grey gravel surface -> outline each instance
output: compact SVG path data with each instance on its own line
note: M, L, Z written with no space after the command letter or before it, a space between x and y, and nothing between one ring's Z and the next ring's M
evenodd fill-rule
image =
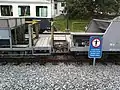
M61 63L57 65L53 65L50 63L48 63L44 66L37 63L35 63L29 66L24 63L20 64L21 65L16 66L12 64L8 64L4 66L0 66L0 90L120 90L120 67L119 65L109 64L107 66L99 64L96 64L98 65L94 67L89 65L90 64L78 65L73 64L67 65Z

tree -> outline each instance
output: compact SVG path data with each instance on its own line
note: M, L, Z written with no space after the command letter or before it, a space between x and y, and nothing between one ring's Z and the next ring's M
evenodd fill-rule
M94 10L92 9L93 8L93 3L92 3L92 0L66 0L66 3L67 5L66 5L66 11L67 11L68 15L70 18L83 18L89 16L89 14L91 14L91 11ZM90 8L89 7L90 7ZM89 8L89 9L88 8Z
M107 16L111 14L112 16L112 14L119 15L120 13L120 0L66 0L66 5L67 3L66 8L67 14L69 18L87 18L85 17L89 18L92 17L96 15L97 16Z

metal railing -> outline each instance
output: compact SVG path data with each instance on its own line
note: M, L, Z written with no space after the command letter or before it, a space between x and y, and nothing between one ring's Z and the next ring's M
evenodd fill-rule
M28 28L29 40L29 48L32 48L33 44L33 40L36 39L40 38L39 37L39 30L40 26L39 22L41 21L32 21L31 24L28 24Z

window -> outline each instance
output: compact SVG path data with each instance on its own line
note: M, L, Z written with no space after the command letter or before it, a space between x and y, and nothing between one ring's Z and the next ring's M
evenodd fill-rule
M30 6L18 6L18 12L19 16L30 16Z
M57 9L57 5L56 3L54 8Z
M43 17L47 17L47 14L48 10L47 6L36 6L36 16Z
M1 15L4 16L13 16L13 12L12 7L11 5L1 5Z
M61 7L64 7L65 5L66 4L62 2L61 5Z

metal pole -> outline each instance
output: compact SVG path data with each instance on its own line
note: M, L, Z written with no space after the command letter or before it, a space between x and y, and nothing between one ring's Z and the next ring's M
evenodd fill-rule
M28 25L29 38L29 48L32 48L32 33L31 24Z
M9 29L9 35L10 45L11 50L12 48L12 36L11 29L9 24L9 20L7 20L7 22Z
M54 47L54 31L53 26L53 22L51 22L51 46Z
M15 44L17 44L17 30L16 32L17 29L15 27L15 34L14 32L15 36Z
M39 23L36 23L35 26L35 30L37 40L39 37Z
M68 4L66 1L67 13L67 26L66 27L68 33L69 31L69 18L68 7L67 8Z
M67 32L69 29L69 25L68 14L67 17Z
M94 58L93 61L93 66L97 65L96 64L96 58Z

